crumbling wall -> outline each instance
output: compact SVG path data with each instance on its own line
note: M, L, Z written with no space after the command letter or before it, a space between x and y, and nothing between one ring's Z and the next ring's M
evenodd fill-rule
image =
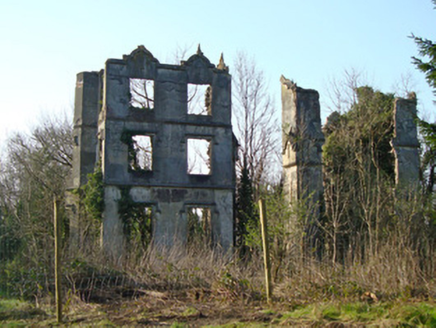
M88 174L93 173L98 156L98 141L97 137L98 129L98 115L101 108L102 86L102 76L101 72L82 72L77 75L76 81L73 132L73 161L72 174L69 183L70 191L66 195L67 212L70 219L70 235L71 243L73 248L83 243L83 238L80 227L83 223L84 218L77 193L70 192L87 183L88 179Z
M310 247L315 247L317 231L317 220L321 217L320 208L323 198L322 155L322 146L325 140L321 128L319 97L318 91L300 88L296 84L282 76L280 81L282 86L282 148L284 187L285 196L291 205L299 201L304 202L310 212L308 216L312 222L307 222L305 227Z
M283 167L285 179L285 191L289 201L292 201L309 197L315 203L322 198L323 191L322 174L322 146L324 142L324 136L321 130L319 95L317 91L313 90L300 88L295 83L283 77L281 78L282 88L282 141Z
M200 50L180 65L161 64L148 50L141 46L121 59L107 59L102 78L103 83L100 90L94 80L85 79L80 83L80 76L99 77L97 73L82 73L77 77L81 87L76 93L76 104L77 120L89 116L94 118L86 140L79 141L75 154L73 178L75 188L86 183L86 173L92 172L94 165L101 165L105 192L105 209L103 215L102 241L104 249L116 257L122 255L126 238L120 211L121 202L125 202L123 191L127 191L129 200L152 208L152 234L154 243L171 246L177 243L187 244L187 225L186 212L190 207L210 208L213 242L226 250L233 246L233 215L235 180L235 160L236 146L231 124L231 77L222 59L216 68ZM187 159L190 140L201 140L208 148L198 150L208 159L206 173L196 173ZM198 90L204 90L205 94L198 105L200 109L194 115L189 109ZM92 110L84 107L80 110L80 103L92 104ZM101 92L101 110L97 111L99 101ZM139 139L148 142L141 145ZM89 95L81 90L90 90Z
M416 97L413 93L410 99L396 98L394 102L394 137L392 141L392 145L395 158L395 169L396 185L400 187L410 187L417 186L419 182L419 173L420 165L419 150L420 144L417 135L417 129L416 120L417 116L416 103Z

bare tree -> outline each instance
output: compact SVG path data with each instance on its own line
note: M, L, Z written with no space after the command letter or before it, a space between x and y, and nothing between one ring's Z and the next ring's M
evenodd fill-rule
M48 263L49 257L46 251L51 243L50 237L52 229L53 195L63 196L66 186L66 181L72 166L72 153L73 145L71 120L46 119L29 134L17 133L7 141L6 153L0 164L0 211L11 223L19 228L19 238L23 246L22 255L33 261Z
M181 46L177 45L173 52L167 57L167 62L172 63L170 64L180 65L180 62L187 59L188 51L192 51L191 50L194 46L194 44L185 44Z
M395 81L392 87L393 90L395 90L395 94L400 97L407 98L409 97L411 93L415 91L417 88L416 81L410 71L404 73L402 73L397 81Z
M350 68L343 71L342 77L338 78L330 78L328 82L327 92L327 96L331 105L328 106L331 111L336 111L342 114L343 113L349 110L350 107L357 102L357 97L356 92L357 88L363 85L368 85L367 79L364 73L355 68Z
M240 143L238 168L239 172L246 164L255 190L270 177L271 169L278 160L280 151L279 140L279 124L274 112L274 105L268 93L266 81L262 70L258 68L253 58L248 58L245 53L239 53L236 58L234 66L233 81L233 107L235 132Z

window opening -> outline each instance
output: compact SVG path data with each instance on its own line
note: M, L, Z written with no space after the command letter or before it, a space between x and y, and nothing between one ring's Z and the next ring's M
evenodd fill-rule
M211 86L207 84L188 84L188 114L199 115L211 115L212 91Z
M123 218L124 228L124 232L128 243L131 248L141 247L146 248L150 245L152 238L153 219L153 214L152 207L141 203L129 204L128 213L125 213Z
M194 175L211 175L211 141L206 139L188 139L187 146L187 173Z
M212 230L211 209L207 207L188 207L187 212L187 239L188 245L212 245Z
M131 96L130 101L130 105L133 107L143 109L154 109L154 81L149 79L130 78L130 94Z
M131 141L131 149L129 149L129 157L130 169L134 171L152 171L152 141L151 136L147 135L133 135Z

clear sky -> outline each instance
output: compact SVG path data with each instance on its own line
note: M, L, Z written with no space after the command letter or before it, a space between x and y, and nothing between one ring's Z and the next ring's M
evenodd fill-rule
M435 109L431 90L427 87L423 74L415 70L411 63L411 56L418 54L416 46L408 36L413 34L436 40L436 13L430 0L234 0L209 1L203 0L117 0L0 0L0 143L13 132L33 126L43 117L68 113L72 116L76 73L83 71L99 71L108 58L120 58L142 44L162 63L170 62L176 48L190 48L188 56L195 52L198 42L207 57L216 65L222 51L232 73L233 59L239 50L255 57L258 67L264 71L277 109L280 113L280 74L293 80L301 87L315 89L320 92L323 117L328 113L326 92L329 78L340 78L345 69L354 68L363 72L374 87L385 92L394 91L393 86L404 75L411 75L420 103L419 111L425 116L431 116Z

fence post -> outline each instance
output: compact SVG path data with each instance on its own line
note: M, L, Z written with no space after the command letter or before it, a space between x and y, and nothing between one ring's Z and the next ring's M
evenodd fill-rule
M54 236L55 258L55 287L56 309L56 315L58 323L62 322L62 306L61 283L62 278L61 273L61 262L60 264L61 256L60 244L61 236L61 228L59 216L59 207L60 203L55 196L54 201Z
M270 257L269 250L269 243L268 238L267 223L266 208L264 200L260 199L259 202L260 215L261 229L264 258L265 277L266 281L266 289L267 303L271 303L272 290L271 277Z

